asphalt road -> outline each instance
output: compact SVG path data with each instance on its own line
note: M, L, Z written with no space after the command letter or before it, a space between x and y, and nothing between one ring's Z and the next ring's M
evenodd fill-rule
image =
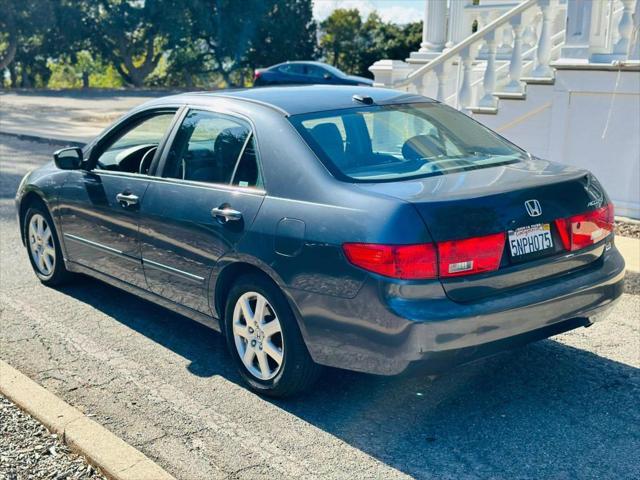
M48 160L52 146L0 137L0 306L0 357L85 412L182 479L227 478L458 478L640 478L640 296L626 293L607 321L452 371L434 380L419 376L386 378L330 370L310 394L290 401L267 401L242 388L219 335L193 322L87 277L70 286L56 290L41 286L32 273L18 234L12 197L24 172Z

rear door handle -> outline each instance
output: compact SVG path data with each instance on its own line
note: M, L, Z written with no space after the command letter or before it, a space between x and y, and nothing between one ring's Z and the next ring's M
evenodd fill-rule
M120 204L123 208L129 207L138 204L139 198L138 196L131 194L123 193L119 193L116 195L116 199Z
M242 213L227 206L222 206L217 208L213 208L211 211L212 216L219 220L224 222L231 221L238 221L242 219Z

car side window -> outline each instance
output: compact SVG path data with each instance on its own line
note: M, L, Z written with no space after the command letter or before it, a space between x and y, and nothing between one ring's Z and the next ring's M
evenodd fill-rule
M239 161L233 176L232 184L236 186L245 187L250 187L263 188L263 183L261 173L259 169L255 145L255 139L252 134L246 143L246 144Z
M304 75L305 71L304 65L302 64L286 64L279 67L278 70L284 73L298 75Z
M325 79L325 75L330 76L328 72L324 69L315 65L308 65L306 71L308 76L315 78L321 79Z
M164 177L219 184L230 184L237 163L251 132L249 125L241 120L212 112L192 110L187 115L180 126L170 149L164 173Z
M100 170L119 171L133 173L146 173L149 167L154 154L172 122L175 112L162 112L139 120L118 135L104 148L97 159L95 168Z

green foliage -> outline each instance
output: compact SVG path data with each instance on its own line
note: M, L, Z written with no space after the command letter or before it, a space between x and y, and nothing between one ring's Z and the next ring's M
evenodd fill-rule
M252 43L247 54L247 63L254 67L267 66L289 60L308 60L316 57L316 44L317 26L313 18L311 1L306 0L275 0L270 2L264 14L258 19L255 39Z
M140 88L158 65L166 49L171 48L182 33L183 25L181 11L181 2L172 0L152 0L138 1L116 0L72 0L83 19L83 24L90 41L88 47L95 54L109 61L120 74L127 84Z
M113 66L99 59L95 59L88 51L84 50L79 52L75 55L75 61L62 57L59 59L49 61L48 68L52 72L46 87L56 89L85 88L89 87L100 88L120 88L124 86L123 79Z
M337 9L326 19L321 23L322 35L320 42L320 47L322 48L328 62L340 69L350 72L359 71L360 51L365 44L362 22L358 9Z
M402 59L407 58L412 50L416 50L421 40L422 23L418 22L412 23L402 26L390 23L385 23L376 12L371 13L363 23L358 10L337 9L321 23L321 33L320 46L328 62L349 73L366 76L371 76L367 68L381 58Z

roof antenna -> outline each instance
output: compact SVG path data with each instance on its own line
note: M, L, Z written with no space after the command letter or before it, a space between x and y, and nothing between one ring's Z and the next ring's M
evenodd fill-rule
M354 101L362 103L368 105L370 105L374 103L373 98L369 96L365 96L356 94L352 96L353 101Z

